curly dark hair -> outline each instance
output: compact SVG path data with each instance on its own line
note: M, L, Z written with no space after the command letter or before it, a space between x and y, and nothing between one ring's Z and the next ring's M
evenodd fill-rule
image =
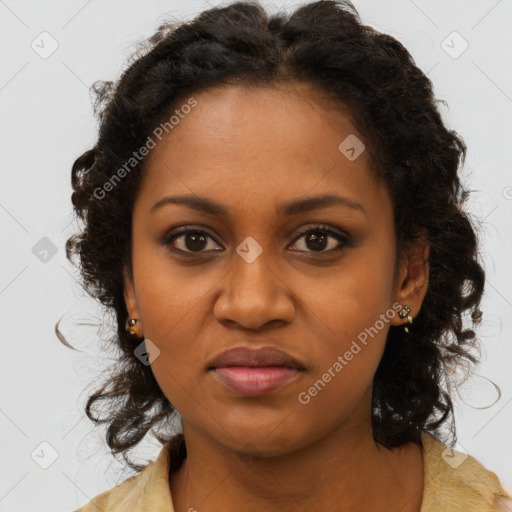
M479 349L474 330L464 328L463 320L469 321L471 329L481 320L480 304L486 276L480 262L475 225L462 207L469 194L457 175L466 158L466 146L458 134L443 124L431 82L398 40L361 23L359 13L349 0L328 0L305 4L291 13L281 12L269 15L259 3L246 0L207 10L188 22L163 22L152 36L140 44L118 81L98 81L91 87L95 94L94 111L100 123L95 146L79 156L72 167L72 205L83 228L66 241L66 256L72 263L77 255L83 288L117 318L117 333L113 339L120 355L106 381L87 401L86 414L96 424L108 423L106 440L114 456L122 454L126 463L137 472L146 467L132 463L125 454L145 437L150 429L161 444L172 439L179 457L173 457L173 467L178 467L187 453L183 434L171 435L165 430L177 412L159 387L150 367L143 364L134 354L133 344L125 330L127 312L123 292L123 268L131 269L131 232L132 210L144 170L145 159L140 160L130 173L99 199L98 191L147 139L149 134L186 98L210 87L234 85L271 87L282 83L311 85L349 111L352 123L364 137L372 171L386 183L393 201L397 256L397 262L406 255L409 244L425 233L429 247L429 284L422 306L407 336L402 329L391 325L383 356L373 380L372 425L374 440L389 448L412 442L420 443L423 430L443 439L442 427L448 424L455 444L455 423L450 392L455 373L461 368L468 370L479 361ZM90 408L98 402L108 404L104 416L95 416Z

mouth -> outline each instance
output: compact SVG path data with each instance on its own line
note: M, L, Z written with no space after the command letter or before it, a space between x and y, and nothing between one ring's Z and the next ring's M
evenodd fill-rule
M234 366L217 367L210 370L214 378L236 393L246 396L256 396L270 393L284 386L297 378L301 371L296 368L285 366Z
M290 355L272 346L261 347L256 349L248 346L237 346L220 354L212 360L207 368L208 372L219 382L236 393L246 396L255 396L270 393L284 386L297 378L306 368L296 359Z

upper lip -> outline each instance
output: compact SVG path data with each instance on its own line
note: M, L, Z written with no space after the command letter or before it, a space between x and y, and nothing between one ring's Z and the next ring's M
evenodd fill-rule
M302 370L306 369L298 361L288 354L274 347L267 346L255 349L244 346L238 346L222 352L210 361L207 369L229 366L285 366L295 368Z

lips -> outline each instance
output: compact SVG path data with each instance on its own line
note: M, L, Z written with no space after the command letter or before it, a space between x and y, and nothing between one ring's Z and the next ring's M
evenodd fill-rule
M229 389L239 395L250 396L264 395L276 390L295 380L305 368L300 362L288 354L274 347L264 347L257 349L245 347L235 347L220 354L212 360L207 368L215 379Z
M305 370L304 366L297 360L288 354L274 347L263 347L256 349L242 346L238 346L223 352L217 356L209 363L208 370L221 367L236 366L282 366L292 368L299 370Z

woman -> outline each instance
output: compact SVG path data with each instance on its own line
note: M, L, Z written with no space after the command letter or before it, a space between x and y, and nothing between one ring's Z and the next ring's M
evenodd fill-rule
M161 26L116 84L105 82L96 89L100 131L96 145L77 159L72 169L73 205L84 229L67 241L68 258L78 255L85 288L116 314L119 356L114 375L89 399L86 412L93 421L108 424L107 441L114 454L121 454L138 474L89 501L80 511L235 511L355 510L417 512L506 510L507 497L496 475L466 453L450 450L456 440L452 402L446 388L457 370L478 362L469 349L479 348L473 328L480 320L485 274L478 260L477 235L462 207L467 195L457 173L467 150L461 138L443 125L429 81L398 41L363 24L349 1L321 1L302 6L293 13L270 16L256 3L242 2L206 11L188 23ZM125 455L152 429L163 446L157 459L145 467L132 464ZM111 405L106 417L94 415L91 406L105 400ZM174 435L170 424L178 417L183 430ZM443 439L442 426L452 431L452 442ZM472 325L465 327L462 320L469 312Z

